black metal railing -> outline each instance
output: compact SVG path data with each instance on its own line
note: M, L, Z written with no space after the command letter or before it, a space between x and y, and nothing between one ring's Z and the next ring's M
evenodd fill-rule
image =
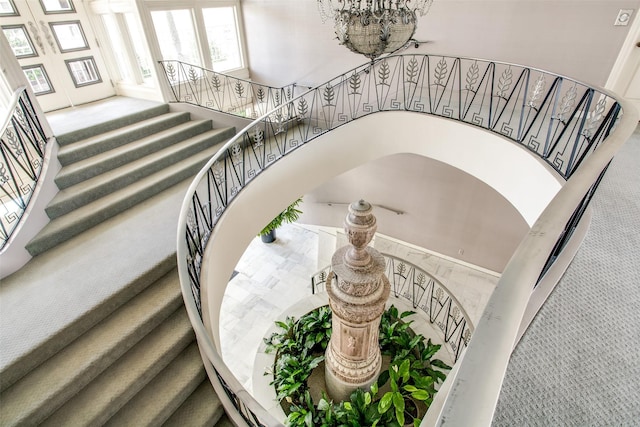
M293 99L296 85L292 84L282 87L274 87L220 73L198 66L174 60L165 61L158 61L162 66L165 76L173 94L173 99L169 102L183 102L246 118L255 119Z
M442 340L450 348L455 363L458 359L463 348L467 346L473 332L473 324L461 304L440 281L424 270L407 261L388 254L383 254L385 261L386 273L391 285L391 291L396 298L401 297L412 303L413 309L419 309L426 314L431 324L435 324L442 333ZM311 276L312 293L324 292L327 279L331 270L331 266L327 266Z
M186 236L189 258L189 274L194 296L199 305L199 274L202 254L211 230L227 205L244 186L275 161L320 135L358 118L381 111L409 111L435 115L465 122L499 134L524 146L547 162L564 178L568 178L584 160L608 135L620 112L619 104L611 96L572 80L530 68L493 62L458 58L407 55L389 57L356 68L276 108L240 132L215 159L205 173L199 187L191 197ZM553 83L547 87L548 79Z
M399 55L387 57L358 67L277 106L241 131L214 156L197 176L186 197L179 222L178 253L179 270L183 289L187 306L201 315L200 288L200 275L205 247L217 222L231 201L260 173L283 157L319 136L361 117L384 111L407 111L427 114L467 123L507 138L524 147L548 164L563 178L569 179L610 135L622 112L619 102L608 93L568 78L528 67L484 60L430 55ZM198 336L214 349L212 340L203 332ZM202 323L193 318L194 328ZM569 209L580 211L577 203ZM195 80L203 85L204 78ZM559 232L555 238L563 239ZM541 265L538 274L546 267Z
M16 91L6 119L1 130L0 139L0 249L6 245L20 221L27 207L35 189L42 169L47 139L27 90L23 87Z

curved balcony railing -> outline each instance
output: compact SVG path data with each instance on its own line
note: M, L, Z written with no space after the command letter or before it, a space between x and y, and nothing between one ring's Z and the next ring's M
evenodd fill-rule
M0 132L0 250L6 245L28 206L36 186L42 168L47 138L35 110L26 88L22 87L15 91L7 115Z
M255 119L293 99L296 85L292 84L282 87L274 87L220 73L198 66L189 64L175 60L158 61L162 66L174 99L169 102L183 102L242 117Z
M467 345L473 332L473 325L465 310L458 301L440 281L421 268L407 261L389 254L383 254L386 267L386 273L391 285L391 290L396 298L400 297L410 302L414 309L419 309L426 314L431 324L435 324L440 332L442 340L449 347L455 363L460 356L462 351ZM314 274L311 278L311 286L313 294L324 291L331 266L329 265Z
M200 274L205 247L218 220L232 200L265 169L297 148L342 125L370 114L387 111L412 111L456 120L493 132L527 148L568 180L535 224L508 265L492 297L501 298L517 291L516 302L489 303L468 347L455 381L475 382L472 371L462 373L467 362L477 357L486 378L477 382L487 389L466 396L479 408L488 405L491 411L485 423L489 425L520 321L530 294L546 268L559 253L590 199L601 175L617 149L633 131L637 118L632 108L622 116L623 101L616 100L612 94L565 77L523 66L473 59L423 55L401 55L383 58L356 68L275 108L242 130L211 159L192 183L182 208L178 229L178 267L186 305L198 338L218 377L223 378L233 396L243 395L246 399L232 399L240 413L252 407L251 425L272 425L273 419L238 383L223 363L200 319ZM448 399L442 413L458 412L450 407L455 399ZM502 353L498 356L486 349L493 346ZM460 388L455 383L452 394L459 394ZM509 330L507 334L495 333L502 329Z

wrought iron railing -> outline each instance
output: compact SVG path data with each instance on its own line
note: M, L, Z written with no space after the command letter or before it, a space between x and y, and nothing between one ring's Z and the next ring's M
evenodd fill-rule
M388 254L381 254L385 257L386 269L386 274L390 282L393 295L410 301L414 309L419 309L427 315L430 323L436 325L442 333L443 342L451 349L455 361L457 361L463 348L467 346L473 332L473 324L462 306L443 284L429 273L407 261ZM317 272L311 277L312 293L323 292L326 285L326 281L331 270L330 265Z
M0 250L6 245L28 206L36 186L42 168L47 138L35 110L26 88L22 87L15 92L0 133Z
M501 279L502 288L527 286L529 294L539 278L547 259L552 259L555 246L580 218L571 213L580 212L583 199L591 194L604 167L602 156L608 162L616 151L598 149L613 131L622 111L620 104L611 94L565 77L522 66L475 59L422 55L401 55L388 57L360 66L278 106L242 130L212 158L191 185L182 208L178 232L178 264L185 301L198 336L211 355L217 352L200 319L200 275L205 247L218 220L232 200L265 169L297 148L334 129L364 116L385 111L410 111L443 117L473 125L507 138L525 147L548 164L566 179L574 176L595 153L602 152L583 173L588 178L570 179L554 199L562 208L554 208L554 221L536 222L533 228L539 235L528 235L521 245L543 245L545 260L531 263L523 267L516 255L510 264L528 270L537 270L536 277L522 281L516 276ZM631 132L627 121L623 131L625 140ZM258 419L271 416L262 410Z
M220 73L198 66L189 64L174 60L159 62L162 66L173 96L172 102L183 102L242 117L255 119L293 99L296 85L292 84L282 87L274 87Z

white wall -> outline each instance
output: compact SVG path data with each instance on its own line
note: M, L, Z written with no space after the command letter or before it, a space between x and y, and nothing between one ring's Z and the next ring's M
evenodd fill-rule
M346 172L326 182L305 195L301 222L319 225L342 227L348 204L363 197L375 206L374 213L381 218L378 222L379 232L447 256L495 271L501 272L524 236L529 230L529 226L513 205L486 183L445 163L415 154L402 153L381 158ZM399 211L402 215L397 215L387 209Z
M604 85L626 36L629 27L613 25L619 9L638 9L640 4L635 0L435 0L428 14L420 19L415 39L430 42L417 49L411 48L407 51L483 58L523 64L548 70L600 86ZM357 65L366 62L366 58L352 53L337 43L331 22L322 23L314 0L242 0L252 79L277 85L293 82L319 84Z

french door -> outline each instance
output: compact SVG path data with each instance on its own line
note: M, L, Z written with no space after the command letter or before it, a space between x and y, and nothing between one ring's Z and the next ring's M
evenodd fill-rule
M0 0L0 25L16 57L42 108L45 112L89 102L115 95L114 90L82 2L70 0Z

